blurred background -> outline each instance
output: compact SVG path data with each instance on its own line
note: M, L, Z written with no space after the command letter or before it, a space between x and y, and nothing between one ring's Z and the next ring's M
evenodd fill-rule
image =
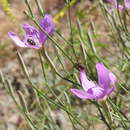
M33 22L23 13L27 8L23 0L0 0L0 69L6 76L10 81L13 87L14 91L18 91L19 90L24 91L28 105L33 104L34 106L28 110L35 115L39 111L33 111L33 108L37 108L35 101L37 99L33 99L34 94L31 88L28 84L22 72L16 57L17 49L21 52L26 65L27 65L28 69L31 74L32 80L40 86L42 86L41 82L42 80L40 62L38 57L38 53L32 49L24 48L18 48L9 37L8 34L9 31L14 31L22 38L23 31L21 27L22 23L29 23L35 26ZM75 36L74 43L78 43L77 38L79 34L76 28L77 24L77 19L79 19L83 28L84 34L83 36L86 37L86 32L89 30L96 30L96 35L97 35L96 39L99 44L97 44L98 50L102 57L107 57L107 60L112 60L113 64L117 62L118 57L114 59L107 49L107 45L112 45L110 48L112 53L119 50L113 47L114 42L110 38L110 31L104 19L98 4L97 0L75 0L71 7L71 11L70 12L72 23L74 26L73 28ZM0 130L15 130L16 128L19 130L29 130L27 123L23 117L23 116L19 111L16 106L9 94L7 90L1 85L0 88ZM67 40L70 40L70 32L68 22L68 9L62 12L64 14L57 18L57 16L62 10L66 5L66 0L41 0L41 5L45 13L49 13L53 16L55 21L56 31L60 32ZM67 120L69 120L66 113L62 111L56 109L51 111L52 116L60 125L61 129L68 130L72 130L72 124ZM78 99L71 105L76 106L76 111L80 113L82 111L81 108L85 110L84 102ZM29 0L30 4L37 19L39 20L41 17L38 11L34 0ZM95 124L96 130L105 130L107 127L103 124ZM46 44L45 45L49 54L52 56L55 50L51 48L49 44ZM55 84L58 86L67 86L66 82L58 79ZM97 110L93 106L93 105L88 103L89 106L88 109L92 110L91 113L97 113ZM73 66L72 66L66 61L65 65L68 71L72 70ZM55 39L62 45L62 42L57 35L54 35ZM116 73L120 77L120 73L117 70ZM94 25L93 27L91 21L93 21ZM77 51L77 55L80 57L80 55ZM113 70L116 70L113 66L112 67ZM50 80L52 78L50 73ZM49 68L48 71L52 71ZM16 100L18 100L17 97L16 95ZM46 41L48 43L51 41ZM48 67L46 64L46 68ZM79 63L80 59L79 57ZM129 112L129 110L126 111Z

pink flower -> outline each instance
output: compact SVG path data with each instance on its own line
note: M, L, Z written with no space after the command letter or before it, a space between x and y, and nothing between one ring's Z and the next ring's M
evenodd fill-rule
M73 93L73 94L82 99L88 99L103 100L105 99L115 90L116 76L111 72L101 63L97 63L96 66L97 71L98 75L98 84L95 83L95 82L88 80L87 75L86 77L85 71L82 67L80 70L80 78L81 84L84 90L74 89L69 90Z
M113 7L118 8L121 10L123 10L125 8L129 10L130 10L130 0L124 0L124 6L119 4L118 6L117 0L107 0L107 2L109 2Z
M23 26L22 26L25 32L25 34L23 40L19 40L21 39L17 36L17 34L13 32L8 32L8 34L13 41L14 41L17 46L22 47L26 47L38 49L42 47L42 46L48 38L46 34L41 31L40 29L36 29L36 28L28 24L23 24ZM39 23L42 28L50 35L52 35L54 31L54 25L53 20L51 15L45 15L43 19L41 19Z
M129 11L130 9L130 0L124 0L125 6Z

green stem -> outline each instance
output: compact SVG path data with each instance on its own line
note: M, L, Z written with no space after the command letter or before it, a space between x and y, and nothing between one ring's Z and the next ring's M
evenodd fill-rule
M40 0L35 0L35 2L39 11L39 13L43 16L44 16L44 12L41 6Z
M101 103L104 111L105 111L105 114L109 122L110 127L114 129L112 130L115 130L114 123L113 125L112 117L110 113L110 111L108 107L108 105L106 101L102 101Z
M64 77L59 73L54 64L50 58L45 50L43 51L42 52L43 56L45 57L50 64L53 69L58 76L63 79L73 84L80 86L80 84L76 83L71 80L67 79L69 78Z

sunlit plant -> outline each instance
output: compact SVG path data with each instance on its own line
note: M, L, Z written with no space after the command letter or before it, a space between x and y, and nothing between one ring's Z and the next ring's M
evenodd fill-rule
M23 24L22 27L25 32L22 39L14 32L9 32L8 35L19 48L16 53L18 61L27 82L22 82L27 90L29 91L32 103L28 102L28 97L24 91L18 90L17 93L20 102L17 101L13 85L7 77L0 73L1 82L7 89L21 113L23 114L28 124L27 128L40 130L44 129L51 130L51 129L58 130L62 129L91 130L96 129L96 126L102 124L104 129L113 130L120 128L125 130L129 130L129 124L130 122L125 111L129 99L125 98L127 94L129 97L129 77L128 73L130 65L130 53L129 49L126 45L129 41L129 31L127 23L129 16L130 1L126 0L119 2L115 0L107 0L107 3L101 0L95 2L93 6L89 8L90 14L93 10L97 12L97 8L101 7L100 14L104 16L102 20L107 22L107 36L102 33L98 35L94 26L95 21L87 16L81 17L88 21L82 22L79 18L75 18L75 21L72 20L71 13L73 13L72 8L76 3L75 9L77 9L77 5L84 4L85 1L79 1L73 0L71 1L67 0L63 9L59 14L54 17L50 14L47 14L45 10L42 9L42 6L39 0L35 0L36 6L41 17L41 19L37 21L37 16L33 13L33 9L31 6L31 1L24 0L28 10L23 12L33 23L32 25L28 24ZM36 52L36 57L37 61L35 65L29 62L29 67L26 63L26 58L22 57L21 48L35 48L33 49L28 49ZM67 36L62 32L62 28L57 29L53 23L61 23L58 21L60 16L67 16L67 19L62 27L67 28ZM111 44L101 43L99 39L104 37L104 42L108 36L111 41ZM37 77L32 78L34 70L39 73L40 79L39 81ZM85 15L84 11L88 11L85 6L82 10L78 9L79 14ZM67 127L64 122L70 123L71 128ZM32 64L34 69L30 71ZM107 55L103 56L105 52ZM41 67L40 72L38 69ZM80 90L82 86L83 90ZM110 8L106 8L110 6Z

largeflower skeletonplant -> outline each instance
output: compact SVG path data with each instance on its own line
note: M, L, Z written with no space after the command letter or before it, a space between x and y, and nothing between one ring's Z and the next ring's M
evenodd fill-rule
M87 76L86 75L85 71L82 67L80 70L80 78L81 84L84 90L74 89L69 90L73 93L73 94L82 99L91 99L100 100L104 100L115 90L115 86L116 80L117 80L115 75L111 72L101 63L97 63L96 66L97 71L98 75L98 84L95 83L95 82L88 80Z
M20 40L20 39L15 32L8 32L8 34L13 41L14 41L17 46L22 47L26 47L38 49L42 47L42 46L48 38L48 36L43 32L39 29L37 29L34 27L28 24L23 24L22 26L25 32L25 34L23 40ZM48 35L52 35L54 31L54 26L53 19L51 15L46 14L43 19L41 19L39 23L42 29L48 33Z

